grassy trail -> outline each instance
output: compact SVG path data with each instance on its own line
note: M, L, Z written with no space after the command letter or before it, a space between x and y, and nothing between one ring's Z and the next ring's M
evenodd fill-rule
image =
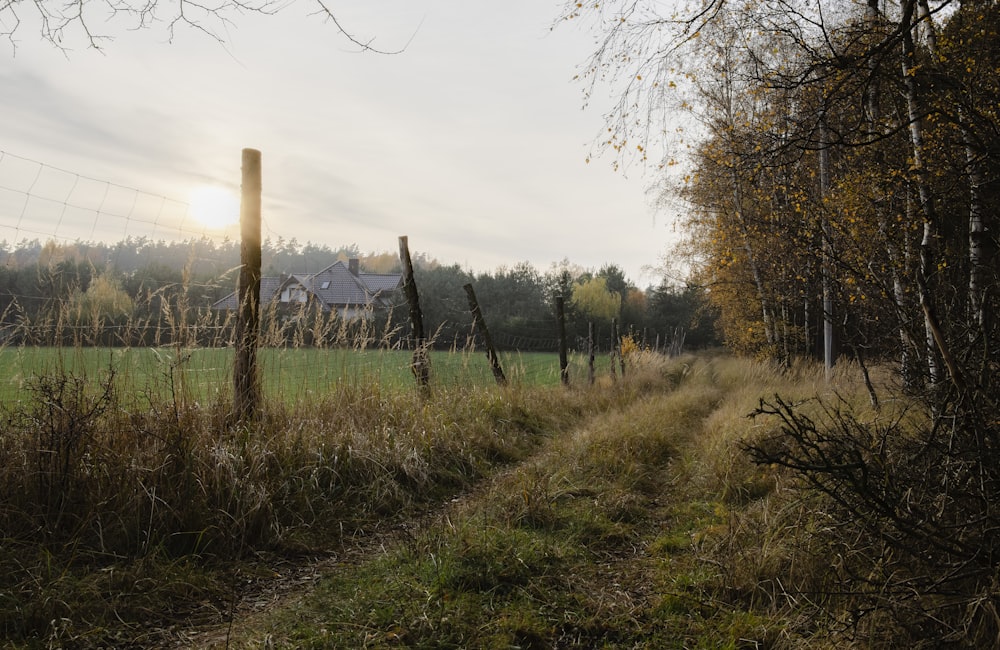
M703 561L702 547L725 529L728 508L715 486L705 483L698 456L707 425L735 387L711 363L695 365L674 391L653 393L618 410L599 414L570 432L554 435L526 459L499 472L429 516L356 541L339 554L277 580L236 611L233 623L181 634L179 645L246 648L285 647L339 648L344 647L559 647L726 648L767 641L775 627L749 611L719 602L710 594L719 569Z
M655 355L632 359L627 378L602 377L595 386L458 386L437 388L430 397L384 389L378 384L338 384L322 401L272 402L250 428L229 427L225 402L203 405L182 400L135 409L81 377L58 373L35 384L38 399L8 406L8 427L0 443L6 501L0 517L7 534L0 546L0 646L29 650L51 647L410 648L696 648L795 647L796 638L816 639L815 607L788 594L814 592L829 567L829 552L808 548L822 511L810 514L779 469L754 466L741 443L767 434L778 424L747 419L763 396L779 394L792 401L823 394L864 401L864 389L840 376L828 381L811 366L786 369L713 354L672 360Z

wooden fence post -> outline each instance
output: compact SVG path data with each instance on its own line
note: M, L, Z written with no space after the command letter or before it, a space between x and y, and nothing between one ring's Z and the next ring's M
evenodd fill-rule
M238 421L244 422L255 419L258 414L260 395L260 385L257 364L257 348L259 340L259 324L261 269L261 206L262 182L261 151L245 148L242 152L242 174L240 215L241 231L240 249L241 263L237 287L238 309L235 327L235 344L233 414Z
M683 349L684 341L686 336L686 332L682 326L676 326L673 331L673 336L670 343L668 354L668 356L672 358L680 355Z
M626 372L626 365L622 349L622 336L618 333L616 328L616 334L614 342L616 349L622 378L624 379ZM629 335L631 339L631 333Z
M610 361L611 375L613 379L617 379L616 368L616 359L620 354L617 320L613 318L611 321L611 338Z
M560 374L562 385L569 385L568 357L566 335L564 305L564 298L558 295L555 299L556 313L558 328Z
M419 303L419 294L414 280L412 263L408 245L408 236L399 236L399 243L400 257L404 274L404 283L403 288L408 302L412 333L414 341L414 351L411 369L422 392L427 393L430 387L430 365L422 317L422 313Z
M595 382L595 340L594 323L589 321L588 326L588 378L589 384L593 385Z
M493 374L498 385L507 385L507 380L503 371L489 331L476 297L472 283L467 283L463 286L467 294L470 308L473 317L474 325L481 335L485 344L487 356L490 362Z

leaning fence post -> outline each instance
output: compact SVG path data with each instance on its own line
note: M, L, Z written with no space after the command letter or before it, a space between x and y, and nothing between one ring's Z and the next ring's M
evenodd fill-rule
M569 385L568 357L567 348L564 304L564 298L558 295L555 299L556 313L558 328L559 351L560 373L561 381L563 385Z
M245 148L242 152L242 174L240 215L241 231L240 249L241 261L237 290L238 307L235 329L235 342L233 414L238 421L254 420L258 413L260 397L260 387L256 361L259 336L259 305L261 274L261 205L262 183L261 151Z
M490 362L493 374L498 385L507 385L507 380L504 374L488 328L477 300L472 283L467 283L463 286L467 294L470 308L473 317L474 325L481 335L486 348L487 356Z
M595 382L595 339L594 324L592 321L588 323L588 378L589 384L593 385Z
M411 369L422 391L427 392L430 386L430 369L421 310L419 303L419 294L414 280L412 263L408 245L408 236L399 236L399 243L400 257L403 268L404 280L403 288L408 302L412 333L414 341L414 351Z
M611 338L610 361L610 367L612 379L617 379L616 368L616 357L621 354L618 339L618 328L616 319L612 318L611 321Z
M626 374L626 363L623 352L622 347L622 340L619 336L616 340L617 353L621 372L621 376L624 378Z
M616 349L622 378L624 378L626 374L626 365L622 349L622 337L616 327L614 343ZM631 334L629 334L630 338Z

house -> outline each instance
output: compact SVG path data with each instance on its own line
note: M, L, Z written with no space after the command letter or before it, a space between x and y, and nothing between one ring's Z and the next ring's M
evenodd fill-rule
M361 317L375 309L390 307L397 290L403 286L402 274L377 274L360 272L358 259L350 259L346 265L339 261L314 274L297 274L261 278L260 303L264 309L275 303L278 307L296 308L316 303L325 312L336 310L342 317L349 319ZM211 305L214 310L235 310L237 306L236 291Z

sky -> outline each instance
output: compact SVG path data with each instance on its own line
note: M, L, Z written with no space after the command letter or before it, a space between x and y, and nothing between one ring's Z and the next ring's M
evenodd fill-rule
M588 270L615 263L641 288L659 281L646 267L659 264L677 238L673 216L655 208L654 173L634 164L623 172L606 156L586 162L603 127L601 104L610 105L610 91L601 92L585 110L582 84L572 79L594 47L594 36L572 22L551 29L561 7L558 0L513 0L503 3L436 0L374 0L329 3L346 30L377 48L400 53L386 55L359 51L306 0L296 0L274 15L236 14L218 42L195 30L178 27L171 41L163 23L135 31L126 22L92 23L92 30L115 37L96 51L70 31L61 50L41 40L28 15L15 35L16 47L0 41L0 111L0 239L120 239L131 234L165 238L202 231L214 237L238 236L238 227L208 230L193 211L192 192L208 184L238 192L242 148L262 151L264 237L338 246L355 244L364 252L398 251L398 236L407 235L411 252L476 271L489 271L527 261L543 272L564 259Z

